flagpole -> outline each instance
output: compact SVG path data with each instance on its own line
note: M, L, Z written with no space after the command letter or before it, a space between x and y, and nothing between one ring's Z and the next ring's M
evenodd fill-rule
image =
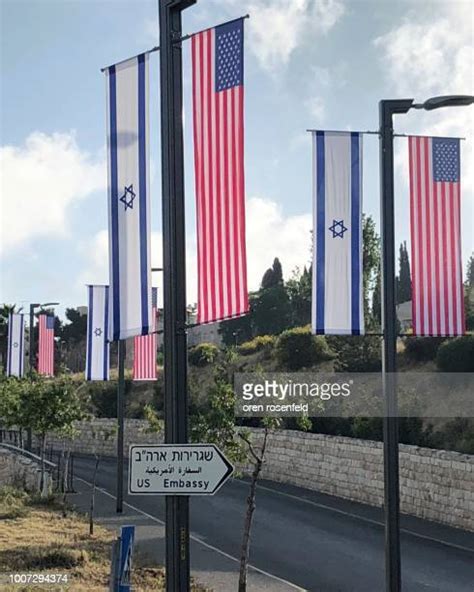
M116 513L123 513L123 494L124 472L124 417L125 401L124 397L125 385L125 379L124 375L126 351L126 340L118 340L118 378L117 401L117 422L118 426L117 439L117 480Z
M183 102L182 79L182 45L175 43L176 38L181 37L182 29L181 13L197 0L159 0L161 112L163 257L164 362L165 443L188 443L187 347L186 318L184 170L183 130L182 113ZM188 592L190 588L189 531L189 496L166 496L166 592Z

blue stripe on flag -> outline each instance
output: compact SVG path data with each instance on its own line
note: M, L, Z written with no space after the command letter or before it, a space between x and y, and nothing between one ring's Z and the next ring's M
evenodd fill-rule
M24 352L23 354L24 346L24 317L22 313L20 316L20 323L21 321L20 330L20 335L19 356L20 356L19 361L19 376L23 378L24 368Z
M110 160L111 176L110 181L111 185L110 189L111 209L112 239L112 267L113 271L112 276L113 304L113 341L120 339L120 291L119 272L120 274L118 235L119 235L118 224L118 184L117 161L117 114L116 91L116 70L114 65L109 68L109 101L110 123Z
M108 381L109 359L109 353L108 330L109 306L109 286L105 287L104 308L104 346L103 369L103 379Z
M324 320L325 309L324 305L325 291L325 151L324 132L317 131L316 136L317 147L316 154L317 180L317 208L316 215L317 219L316 230L316 293L317 297L316 310L316 334L324 334L325 325Z
M359 133L351 132L351 321L352 335L360 335L360 231L360 137Z
M149 303L148 280L147 237L147 194L146 151L147 139L146 134L147 130L146 125L146 83L145 54L138 55L138 151L139 173L139 186L140 194L139 198L140 250L141 297L142 327L142 335L148 334L149 326Z
M9 326L8 324L9 330L8 351L8 376L11 376L12 359L12 355L13 333L13 318L12 313L9 313Z
M91 380L92 366L92 342L93 320L93 287L88 285L88 319L87 352L87 356L86 379L90 381Z

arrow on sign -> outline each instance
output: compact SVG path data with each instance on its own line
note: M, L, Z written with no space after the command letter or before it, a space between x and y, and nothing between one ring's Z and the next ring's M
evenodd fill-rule
M178 495L213 495L233 473L234 468L215 444L163 444L150 446L131 445L129 453L129 494Z

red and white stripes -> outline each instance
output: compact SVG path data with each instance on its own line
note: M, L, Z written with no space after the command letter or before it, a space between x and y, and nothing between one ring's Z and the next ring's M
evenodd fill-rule
M38 373L47 376L54 376L54 317L44 314L39 314L39 331L38 354Z
M428 336L463 335L465 326L462 277L460 201L460 181L454 182L449 181L438 182L433 179L432 137L409 137L411 246L412 264L412 310L414 334Z
M193 111L196 197L197 207L198 278L198 323L208 323L245 314L248 310L245 234L244 149L244 96L242 84L217 92L215 81L215 28L192 36Z
M157 380L156 356L157 350L157 334L154 332L148 335L134 337L133 380ZM153 307L152 312L152 331L156 331L157 308Z

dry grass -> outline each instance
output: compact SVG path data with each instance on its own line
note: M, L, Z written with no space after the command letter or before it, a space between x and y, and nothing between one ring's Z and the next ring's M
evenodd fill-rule
M110 531L96 524L92 538L88 532L88 524L85 517L72 513L64 517L60 508L52 499L46 505L20 497L16 500L10 491L6 497L0 491L0 513L3 517L0 521L0 574L21 573L59 573L68 575L68 585L57 586L41 584L36 586L7 585L3 579L0 588L3 592L15 592L37 590L79 592L83 591L92 592L107 591L109 584L111 545L116 536ZM160 568L137 567L135 562L132 577L133 590L140 592L164 591L164 570ZM203 588L194 584L193 592L205 592Z

